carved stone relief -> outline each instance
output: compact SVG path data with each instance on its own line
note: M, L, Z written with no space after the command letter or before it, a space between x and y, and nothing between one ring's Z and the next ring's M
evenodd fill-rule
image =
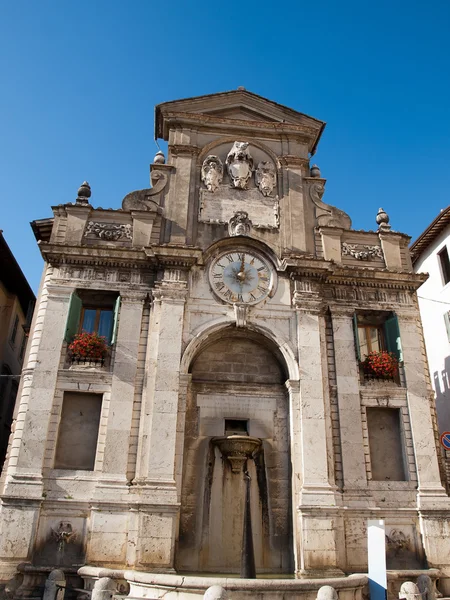
M275 166L272 162L266 161L262 161L258 164L255 176L255 182L257 186L261 193L265 196L271 196L274 189L276 185L276 171Z
M359 260L365 260L363 261L371 260L375 258L379 258L384 260L384 256L381 246L361 245L356 245L348 244L344 242L342 245L342 254L345 256L351 256Z
M324 184L320 182L315 182L310 185L309 190L310 198L317 208L316 213L317 221L319 226L332 226L341 227L345 229L351 229L351 219L345 212L337 208L322 202L322 197L325 190Z
M249 181L251 177L253 169L253 159L248 148L249 144L248 142L235 141L227 156L226 161L227 169L231 182L232 187L243 189L247 189Z
M407 550L407 551L411 550L411 541L409 537L403 531L396 529L392 529L386 536L386 541L387 551L397 555L403 551Z
M231 218L228 223L228 232L231 237L242 235L247 236L250 234L252 223L248 217L248 213L245 211L237 211Z
M117 241L123 238L130 240L132 239L132 228L130 224L122 224L104 223L89 221L84 236L86 238L91 235L106 241Z
M221 182L223 178L223 164L219 157L214 155L209 155L204 161L202 166L201 173L202 180L209 192L214 192L218 189Z

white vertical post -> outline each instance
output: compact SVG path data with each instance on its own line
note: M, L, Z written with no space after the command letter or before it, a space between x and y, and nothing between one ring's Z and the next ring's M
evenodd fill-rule
M368 520L368 566L369 586L370 596L371 600L386 600L387 596L386 550L385 549L385 527L384 520Z

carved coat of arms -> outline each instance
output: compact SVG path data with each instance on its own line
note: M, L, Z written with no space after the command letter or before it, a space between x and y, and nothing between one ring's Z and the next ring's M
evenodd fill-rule
M229 176L231 181L232 187L243 189L247 189L248 183L252 175L253 167L253 159L248 148L249 144L248 142L243 142L235 141L226 158L226 163Z

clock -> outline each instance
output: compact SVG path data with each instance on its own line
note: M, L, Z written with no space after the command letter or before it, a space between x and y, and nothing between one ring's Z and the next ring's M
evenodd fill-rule
M212 262L210 269L210 283L215 294L221 299L231 303L255 304L266 298L272 290L274 285L274 273L268 262L261 256L253 252L240 250L227 252L220 255Z

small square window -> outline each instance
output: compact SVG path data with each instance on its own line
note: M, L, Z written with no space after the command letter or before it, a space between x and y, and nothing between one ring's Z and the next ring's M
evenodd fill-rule
M246 420L229 419L225 419L225 435L248 435L248 421Z

